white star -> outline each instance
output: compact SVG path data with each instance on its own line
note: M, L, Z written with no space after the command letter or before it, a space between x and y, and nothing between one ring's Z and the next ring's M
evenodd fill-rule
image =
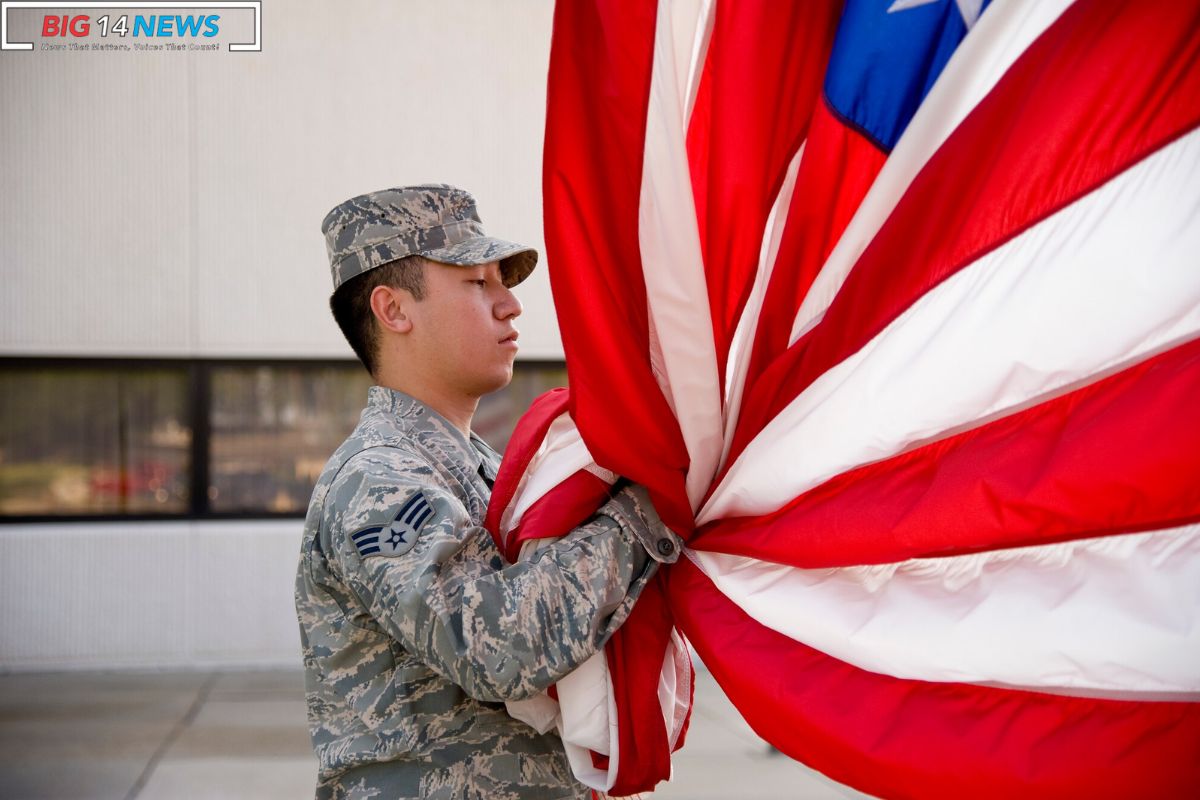
M982 11L983 0L954 0L963 19L966 28L970 30L978 19ZM941 1L939 0L895 0L887 10L887 13L906 10Z

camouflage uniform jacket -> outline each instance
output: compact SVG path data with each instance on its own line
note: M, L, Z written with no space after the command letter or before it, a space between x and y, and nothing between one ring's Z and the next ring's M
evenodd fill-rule
M438 798L587 798L590 792L573 780L557 735L540 733L505 713L504 700L528 697L551 685L597 651L627 616L638 593L653 573L668 533L649 505L628 489L617 493L593 519L525 563L505 565L489 534L481 527L499 458L478 436L467 437L422 403L397 391L375 386L357 428L330 459L315 488L306 521L295 597L303 645L309 725L319 764L317 797Z

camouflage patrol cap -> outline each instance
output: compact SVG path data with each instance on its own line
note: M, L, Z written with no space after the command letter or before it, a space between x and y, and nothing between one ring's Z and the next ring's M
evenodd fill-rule
M357 196L338 205L327 214L322 223L322 231L326 240L335 290L346 281L373 268L412 255L420 255L436 262L466 266L499 261L505 285L511 287L523 281L536 265L538 255L536 249L488 236L484 233L474 199L468 192L446 184L427 184L387 189Z

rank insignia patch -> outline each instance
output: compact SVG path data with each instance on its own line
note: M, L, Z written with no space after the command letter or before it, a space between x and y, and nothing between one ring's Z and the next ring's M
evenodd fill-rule
M389 525L364 528L353 534L351 538L361 557L374 555L393 556L403 555L413 548L420 530L433 514L433 508L422 493L418 492L405 502Z

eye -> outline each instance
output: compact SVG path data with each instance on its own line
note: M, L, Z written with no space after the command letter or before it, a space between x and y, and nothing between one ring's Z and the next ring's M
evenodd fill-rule
M486 287L487 283L486 279L477 279L470 282L481 287Z

